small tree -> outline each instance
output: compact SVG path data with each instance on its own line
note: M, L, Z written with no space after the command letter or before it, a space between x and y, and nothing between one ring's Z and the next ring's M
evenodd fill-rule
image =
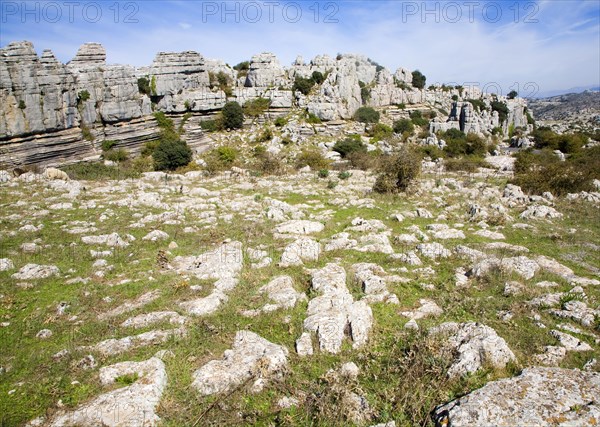
M419 70L416 70L412 72L412 83L413 87L420 89L424 89L426 82L426 76L422 74Z
M223 128L228 129L239 129L243 127L244 115L242 108L237 102L233 101L225 104L222 111L222 124Z
M333 151L338 152L343 158L347 157L350 153L357 152L366 152L367 150L366 146L362 142L359 135L351 136L337 142L336 143L333 148Z
M312 78L305 78L298 76L296 76L292 90L301 92L304 95L308 95L313 86L314 86L315 82Z
M416 148L403 145L397 155L391 156L385 164L382 172L378 177L374 185L373 190L380 193L393 193L406 190L412 181L418 177L421 171L421 155Z
M141 94L145 94L149 96L152 94L151 88L150 81L147 77L142 77L137 80L138 90Z
M359 122L366 123L375 123L379 122L380 116L379 112L370 107L360 107L356 112L354 116L355 120Z
M162 139L152 153L155 170L173 170L179 167L187 165L192 159L192 152L186 142L178 139L176 140Z
M312 80L317 84L321 84L324 82L325 78L325 76L319 71L313 71L312 76Z
M399 134L403 134L407 131L411 135L414 130L414 126L411 120L405 119L402 119L395 121L393 127L394 132Z
M518 92L514 90L510 91L507 95L508 100L509 99L513 99L517 97L518 96Z

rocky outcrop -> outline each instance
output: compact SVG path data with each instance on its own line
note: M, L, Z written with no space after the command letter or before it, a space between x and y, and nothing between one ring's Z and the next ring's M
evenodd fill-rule
M586 372L575 369L545 368L538 367L525 369L519 376L492 382L465 396L437 408L433 414L437 425L450 425L454 427L479 426L514 426L595 425L600 417L600 374L593 372Z
M238 79L236 71L220 60L206 60L199 52L159 52L150 66L138 68L107 64L105 47L97 43L85 43L69 63L62 65L48 49L38 56L29 41L11 43L0 50L0 148L0 168L12 168L27 164L54 165L67 162L99 158L101 141L114 139L119 147L137 154L146 142L157 139L159 132L152 114L154 110L167 113L179 122L185 113L193 114L186 123L186 141L193 147L201 147L209 143L201 129L199 117L217 112L232 98L242 104L260 97L270 99L270 110L288 111L293 105L304 109L324 120L350 119L363 104L379 108L401 103L412 104L426 103L452 111L448 118L437 118L431 125L432 132L456 128L466 132L489 133L496 126L522 126L527 125L524 99L506 100L508 120L499 124L497 113L490 110L479 112L468 102L452 102L452 96L479 98L481 94L469 88L463 90L442 88L418 89L412 87L412 72L400 67L394 74L361 55L318 56L306 65L300 57L290 68L284 68L272 53L262 53L252 57L247 75ZM327 77L307 95L292 91L295 77L310 77L315 70ZM227 87L210 82L218 75L226 75Z

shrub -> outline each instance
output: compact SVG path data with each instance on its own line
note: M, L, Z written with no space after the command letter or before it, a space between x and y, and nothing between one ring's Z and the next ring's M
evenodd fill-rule
M424 88L426 84L426 76L422 74L419 70L416 70L412 72L412 83L413 87L420 89Z
M395 121L393 127L394 132L399 134L403 134L407 131L411 135L414 130L414 126L411 120L407 119L402 119Z
M233 69L237 71L237 78L244 77L247 75L250 67L250 62L248 61L242 61L233 67Z
M329 170L327 169L321 169L320 171L319 169L318 176L321 178L327 178L329 175Z
M366 146L363 143L359 135L355 135L348 137L343 140L337 141L333 148L333 151L338 152L343 158L347 157L350 153L357 152L366 152L367 150Z
M396 104L397 108L402 110L406 109L406 107L405 103L398 103L400 104Z
M429 157L433 160L435 160L446 157L445 156L445 152L437 146L433 145L423 145L425 146L421 146L421 150L424 157Z
M409 116L413 124L417 126L423 126L428 125L429 121L425 118L422 115L421 111L417 110L411 112Z
M117 141L111 140L104 140L103 142L102 140L101 147L102 151L106 152L113 148L117 143Z
M381 156L381 152L377 150L369 152L357 151L348 154L347 159L354 168L362 170L377 169L379 165Z
M78 93L78 102L84 102L89 100L91 95L90 94L87 90L83 90Z
M22 110L26 109L26 105L24 100L20 100L18 106L18 108Z
M308 95L310 92L315 83L313 79L311 78L305 78L298 76L296 76L292 89L294 92L298 91L304 95Z
M443 136L447 144L444 150L448 155L450 157L460 157L468 155L483 157L487 151L487 145L483 139L476 134L472 133L466 135L462 132L456 129L449 129Z
M260 97L250 101L248 101L244 104L243 111L245 115L252 117L257 117L263 114L269 108L272 100Z
M313 71L311 78L317 84L321 84L324 82L325 78L325 77L321 72L317 71Z
M238 129L242 128L244 120L244 115L242 107L236 102L232 101L225 104L222 110L222 127L225 129Z
M400 191L405 191L414 179L418 177L421 171L421 156L416 147L403 145L398 154L391 156L384 164L383 170L377 178L373 190L380 193L394 193Z
M142 78L138 78L137 82L138 88L139 93L144 94L149 96L153 93L151 91L150 80L146 77L140 77Z
M322 122L320 118L314 114L313 113L307 112L306 118L306 122L310 124L321 124Z
M258 161L256 165L257 170L263 174L270 175L280 175L285 171L285 167L279 158L271 153L264 152L256 156Z
M301 168L307 166L314 170L318 170L328 168L332 162L324 157L320 150L313 148L307 148L302 151L296 158L296 168L300 169Z
M356 112L354 116L355 120L362 123L375 123L379 122L380 116L379 112L370 107L360 107Z
M518 185L525 191L538 194L548 191L558 196L581 191L590 191L594 188L592 183L594 179L600 179L600 145L582 150L578 153L571 156L565 161L561 161L549 150L542 150L536 153L530 150L519 152L515 163L515 176L513 182Z
M116 162L120 162L124 161L128 159L129 153L123 148L118 148L120 149L112 150L114 149L109 150L104 153L103 154L103 158L110 161Z
M214 151L218 157L220 161L227 164L231 164L236 160L237 156L237 152L234 148L227 146L223 146L216 148Z
M458 95L453 95L452 98L453 101L458 101L459 98Z
M209 72L209 84L211 89L217 88L223 91L226 95L228 97L232 95L232 91L231 84L232 84L231 77L222 71L218 71L220 72L216 73Z
M469 99L466 101L470 103L473 105L474 109L474 110L482 112L486 110L486 105L484 101L480 99Z
M352 175L353 174L347 171L342 171L338 173L338 178L341 180L345 180L351 177Z
M371 127L368 131L368 135L377 141L386 139L390 138L393 134L393 129L385 124L379 123Z
M502 123L507 120L508 116L508 109L507 105L503 102L498 101L494 101L491 103L492 111L497 111L499 115L499 119L500 123Z
M452 172L461 171L468 172L472 173L477 171L479 167L485 167L486 165L485 161L481 157L471 156L466 156L458 158L449 158L444 160L444 166L446 171Z
M327 188L330 189L335 189L337 187L338 183L339 182L330 179L329 181L328 179Z
M155 170L174 170L179 167L187 165L192 159L192 152L187 143L179 139L175 140L162 139L154 150L152 154L154 161Z
M517 97L518 96L518 92L514 90L510 91L507 95L508 100L509 99L513 99Z
M277 127L282 127L286 125L288 121L287 120L285 117L277 117L274 122L274 125Z
M159 142L160 141L157 140L153 141L149 141L144 144L144 146L141 151L141 156L152 156L153 153L157 146L158 146Z
M272 131L269 127L265 127L257 137L255 140L255 142L259 143L268 141L272 139L273 135Z
M205 120L200 122L200 125L201 129L207 132L214 132L220 130L220 124L218 120L214 120L212 119L210 120Z

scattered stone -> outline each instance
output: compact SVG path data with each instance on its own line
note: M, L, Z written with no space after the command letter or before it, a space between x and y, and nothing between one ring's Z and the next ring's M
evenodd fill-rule
M154 230L142 238L142 240L155 242L161 240L165 240L169 239L169 235L166 233L162 231L158 230Z
M284 234L301 235L312 234L321 232L324 228L323 224L319 222L304 220L292 220L279 224L275 229L276 233Z
M417 251L421 253L424 256L431 259L443 258L447 258L451 256L451 252L444 247L440 244L436 242L432 243L422 243L417 246Z
M279 266L284 268L292 266L303 265L303 261L317 261L320 254L321 248L319 243L309 238L303 237L297 240L286 247L283 253Z
M133 236L127 235L125 239L121 238L118 233L111 233L113 234L94 236L82 236L82 242L86 244L95 245L106 245L111 247L123 248L129 246L131 241L135 240Z
M301 292L297 292L294 288L292 278L288 276L280 276L270 281L270 282L259 289L259 293L266 293L268 297L276 303L268 305L263 308L263 311L272 311L281 308L293 308L298 302L308 300L305 294Z
M155 426L161 421L155 412L158 406L167 383L167 373L164 363L158 358L154 357L145 361L139 362L123 362L100 369L100 381L105 386L114 384L117 378L136 375L137 378L133 384L107 392L69 412L62 411L55 415L48 425L53 427L78 425L85 426Z
M501 233L497 232L494 232L490 230L479 230L474 233L475 234L482 237L494 240L505 240L505 236Z
M106 320L134 310L142 307L157 299L160 295L160 290L154 290L144 294L140 296L134 300L125 302L119 306L107 312L99 314L98 317L99 320Z
M21 268L18 272L13 274L11 277L18 280L24 280L45 279L49 278L53 276L59 275L59 271L58 267L51 265L47 265L27 264Z
M42 339L46 339L50 338L53 334L53 333L51 330L47 329L42 329L36 334L36 338Z
M301 336L296 341L296 351L299 356L308 356L313 354L313 348L311 334L308 332L303 332Z
M564 215L551 207L543 205L534 205L529 207L523 212L518 216L522 219L543 218L551 219L556 218L560 218Z
M322 294L309 302L307 313L308 317L304 320L304 330L317 333L320 350L338 354L341 348L342 341L347 330L353 341L353 348L358 348L366 343L373 321L373 316L370 307L363 301L356 302L346 287L346 272L342 267L336 264L330 263L323 268L312 272L312 289Z
M0 258L0 271L5 271L9 270L14 269L14 266L13 261L7 258Z
M102 341L95 345L82 347L83 349L97 352L105 356L119 354L134 348L165 342L172 337L182 337L186 335L188 331L183 327L169 330L155 330L132 336L128 336L120 339L115 339L113 338Z
M121 327L130 327L138 329L142 328L161 322L167 321L173 325L182 325L186 323L187 318L173 311L160 311L156 312L145 313L129 318L122 323L121 322Z
M451 377L461 376L478 370L487 365L503 368L508 363L517 359L503 338L499 337L493 328L474 322L463 323L447 322L429 330L430 334L448 336L446 344L455 356L455 360L447 373Z
M253 332L247 331L238 331L235 337L232 349L225 351L222 360L213 360L194 372L192 386L202 395L210 395L226 392L248 381L252 383L251 389L256 392L260 391L269 377L279 374L286 368L288 351L285 347L271 343Z
M428 317L436 317L442 314L443 311L434 301L426 299L420 299L419 301L420 307L412 311L405 311L400 313L400 314L413 320L419 320Z
M568 369L535 367L525 369L519 376L491 382L479 389L435 409L434 416L437 425L446 425L455 427L478 426L523 426L578 425L594 425L600 417L600 408L598 400L600 393L600 374Z
M564 333L556 330L551 330L550 334L557 339L564 348L568 351L577 351L575 352L584 351L593 351L592 347L588 344L569 334Z

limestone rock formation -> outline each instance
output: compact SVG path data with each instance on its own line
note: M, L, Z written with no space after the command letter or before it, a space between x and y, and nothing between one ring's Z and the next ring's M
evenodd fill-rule
M600 417L600 373L556 368L526 368L519 376L492 382L465 396L435 409L434 417L439 425L450 425L454 427L481 426L514 426L595 425Z

